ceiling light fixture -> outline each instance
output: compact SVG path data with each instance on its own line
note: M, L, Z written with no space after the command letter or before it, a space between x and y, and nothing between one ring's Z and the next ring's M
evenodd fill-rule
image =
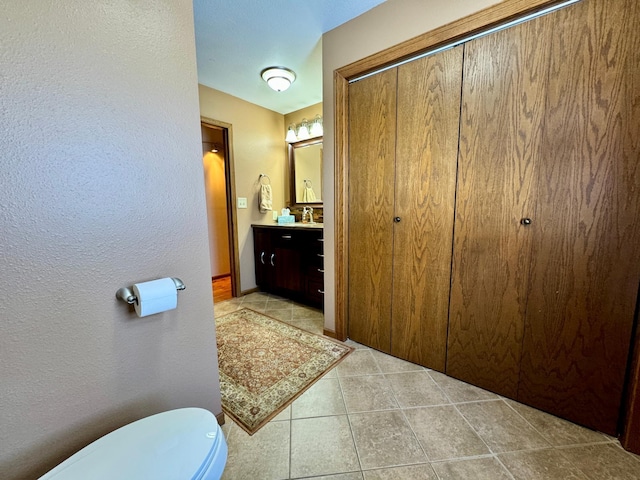
M294 81L295 81L296 77L295 73L290 69L283 67L268 67L261 72L261 76L269 86L269 87L278 92L287 90Z

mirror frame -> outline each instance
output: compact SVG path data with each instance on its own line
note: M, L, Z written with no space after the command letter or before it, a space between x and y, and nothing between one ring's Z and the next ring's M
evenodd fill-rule
M323 201L307 203L297 203L295 179L295 150L299 148L321 143L323 142L323 136L319 136L304 140L291 143L288 145L289 159L289 167L290 199L290 206L295 207L309 206L314 207L323 207Z

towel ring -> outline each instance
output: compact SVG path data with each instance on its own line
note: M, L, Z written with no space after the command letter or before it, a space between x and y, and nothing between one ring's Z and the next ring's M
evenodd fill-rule
M312 182L309 180L306 179L304 180L303 181L305 185L305 187L312 188Z
M259 178L259 182L263 185L269 185L271 181L269 176L265 174L260 174ZM263 181L265 178L267 181L265 184Z

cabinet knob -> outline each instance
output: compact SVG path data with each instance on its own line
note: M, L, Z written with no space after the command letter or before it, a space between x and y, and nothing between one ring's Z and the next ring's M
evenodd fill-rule
M399 223L401 221L401 217L397 216L398 217L394 217L394 221L395 223Z
M520 222L522 225L527 226L531 224L532 222L530 218L522 218Z

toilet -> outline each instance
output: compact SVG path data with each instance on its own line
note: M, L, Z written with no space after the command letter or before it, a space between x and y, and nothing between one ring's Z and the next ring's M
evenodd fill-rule
M161 480L219 480L225 467L228 452L226 441L214 415L209 411L199 408L184 408L160 413L129 424L102 437L76 453L44 475L40 479L52 480L139 480L146 479Z

